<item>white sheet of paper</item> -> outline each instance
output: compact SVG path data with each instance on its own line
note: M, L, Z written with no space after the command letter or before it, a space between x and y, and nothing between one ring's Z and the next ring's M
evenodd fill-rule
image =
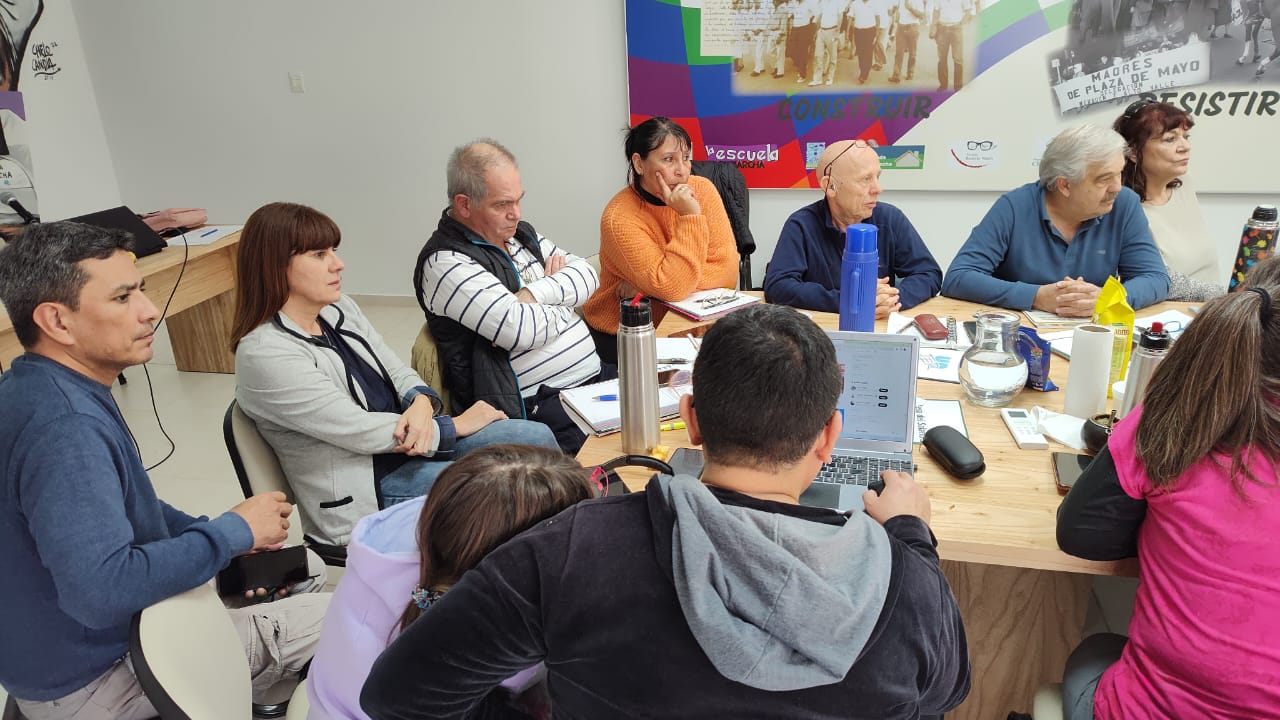
M914 443L922 443L923 436L928 430L936 426L945 425L952 427L968 438L968 435L960 401L956 400L931 400L918 398L916 404L916 421Z
M242 229L243 225L208 225L185 232L185 245L192 246L207 245ZM184 243L184 236L177 236L166 239L170 247L181 247Z
M964 351L932 348L920 348L917 372L918 378L953 383L959 383L959 370Z

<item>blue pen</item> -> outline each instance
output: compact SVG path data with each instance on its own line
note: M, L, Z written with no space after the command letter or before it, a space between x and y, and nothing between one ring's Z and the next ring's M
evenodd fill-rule
M201 234L199 238L203 238L215 233L220 229L217 228L213 228Z
M619 397L615 394L607 394L605 395L598 396L591 398L595 401L617 401Z

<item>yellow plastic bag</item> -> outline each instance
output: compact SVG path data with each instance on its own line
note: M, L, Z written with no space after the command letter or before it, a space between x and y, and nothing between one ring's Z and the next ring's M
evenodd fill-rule
M1123 379L1128 367L1135 313L1127 303L1127 294L1121 282L1112 275L1107 280L1101 290L1095 305L1094 323L1112 329L1114 333L1114 342L1112 351L1108 386L1108 397L1111 397L1111 384Z

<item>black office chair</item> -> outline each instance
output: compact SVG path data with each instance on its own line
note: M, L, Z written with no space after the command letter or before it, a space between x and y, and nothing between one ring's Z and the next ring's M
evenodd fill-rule
M289 502L294 502L294 495L274 451L260 434L254 421L245 414L233 399L226 412L223 427L224 440L245 498L264 492L277 491L284 493ZM304 534L301 539L329 566L346 567L347 549L343 546L321 543Z
M0 720L24 720L17 707L15 698L12 695L8 696L1 715Z
M734 163L730 162L697 160L692 162L692 172L711 181L715 186L725 206L740 256L739 279L739 290L758 289L752 286L751 256L756 248L749 224L749 193L744 176Z

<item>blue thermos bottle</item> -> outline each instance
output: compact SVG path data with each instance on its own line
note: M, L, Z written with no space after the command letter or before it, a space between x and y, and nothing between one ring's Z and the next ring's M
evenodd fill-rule
M843 331L874 331L876 308L876 290L878 274L877 226L859 223L848 226L846 233L846 245L842 261L839 312L839 328Z

